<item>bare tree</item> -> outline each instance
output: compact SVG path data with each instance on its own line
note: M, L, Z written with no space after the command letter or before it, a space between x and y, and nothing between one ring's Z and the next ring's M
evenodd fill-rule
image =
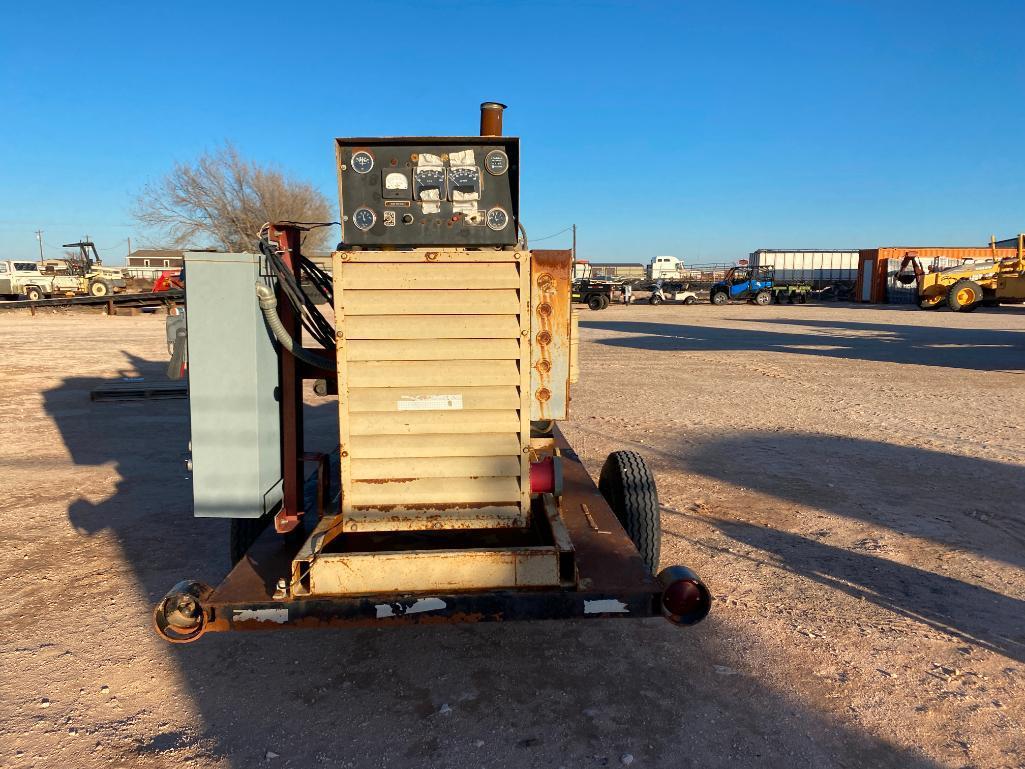
M311 184L286 176L282 171L243 159L232 144L226 143L223 147L202 155L192 163L177 163L166 177L143 188L135 201L134 216L140 223L158 232L163 239L178 248L211 245L229 251L254 250L260 228L264 223L276 221L325 222L333 219L329 202L325 195ZM303 244L307 250L324 248L331 233L330 228L319 228L308 232Z

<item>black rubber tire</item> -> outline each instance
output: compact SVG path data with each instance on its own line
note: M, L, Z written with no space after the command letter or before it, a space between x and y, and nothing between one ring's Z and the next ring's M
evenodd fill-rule
M691 305L695 304L697 300L696 299L695 297L688 297L684 299L683 303L686 305Z
M601 295L593 294L588 297L587 303L589 308L593 311L604 309Z
M632 451L616 451L608 456L602 468L599 479L599 489L639 552L643 560L653 574L657 573L659 563L661 538L660 508L655 480L641 455Z
M89 294L94 297L101 297L108 296L112 293L110 285L106 281L100 280L94 280L89 287Z
M952 311L959 312L971 312L981 306L984 295L982 287L976 282L967 279L957 280L948 290L947 295L947 302L948 306ZM973 302L963 304L959 301L957 296L960 291L966 289L970 289L978 299Z
M918 305L920 309L925 310L934 310L940 307L943 303L942 301L930 302L929 299L920 299Z
M719 291L721 292L716 292L711 295L710 300L713 305L723 306L729 303L729 297L727 293Z
M39 288L34 286L26 287L25 293L26 299L30 301L38 301L44 298L42 292Z
M663 303L663 300L657 295L653 294L649 299L649 304L657 306Z
M601 297L602 304L601 309L607 309L611 302L609 295L602 294Z
M770 292L764 291L760 291L755 295L754 301L757 305L762 306L766 306L770 304L772 298Z

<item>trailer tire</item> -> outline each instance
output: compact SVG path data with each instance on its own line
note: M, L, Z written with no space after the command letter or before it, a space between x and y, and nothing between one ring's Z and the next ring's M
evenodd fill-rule
M952 311L959 312L972 312L982 304L984 293L982 287L974 281L963 279L954 283L947 292L947 304Z
M597 294L593 294L588 297L587 302L588 307L593 311L595 311L603 309L603 305L601 296Z
M729 303L729 297L727 293L720 291L712 294L710 300L713 305L723 306Z
M111 289L108 283L103 280L94 280L89 286L89 294L94 297L102 297L107 296L111 293Z
M30 301L38 301L44 298L41 289L35 286L28 286L25 290L26 299Z
M646 565L653 574L657 572L660 555L661 531L658 494L655 481L642 456L634 451L618 451L610 454L603 465L599 479L599 490L636 547Z
M754 301L757 305L762 306L767 306L771 301L771 294L766 291L761 291L756 294Z

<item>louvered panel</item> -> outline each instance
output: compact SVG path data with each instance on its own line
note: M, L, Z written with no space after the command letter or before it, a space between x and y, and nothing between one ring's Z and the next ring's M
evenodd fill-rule
M343 289L392 289L396 290L451 289L519 289L519 276L518 265L511 263L448 264L424 263L420 264L348 264L343 269L341 279Z
M478 360L496 359L517 360L520 355L520 345L518 339L431 339L403 340L362 340L350 341L347 347L349 361L416 361L463 360L473 359Z
M422 253L423 260L364 258L366 252L355 252L336 262L336 311L339 334L339 389L342 406L342 509L345 531L526 526L529 518L529 461L523 449L529 442L529 409L524 405L529 379L529 340L525 337L529 266L522 256L437 261L434 252Z
M520 438L516 432L504 433L454 434L449 435L369 436L352 436L350 440L352 458L423 457L507 456L520 454Z
M450 314L465 315L488 314L511 314L519 312L519 292L513 289L479 290L472 289L464 290L443 290L392 291L388 290L347 290L343 292L341 310L346 315L415 314Z
M520 374L517 361L505 360L489 360L459 361L448 360L433 362L377 361L350 361L348 365L349 387L452 386L483 386L520 384Z
M376 388L350 388L347 403L349 413L399 411L423 409L428 410L453 409L457 407L465 411L518 409L520 405L519 389L515 385L485 387L398 387Z
M351 316L345 318L345 335L347 341L373 339L434 339L487 338L517 338L521 327L516 314L501 314L472 316L462 315L427 315L417 314L400 316L373 315Z
M518 411L514 410L478 411L471 412L460 410L373 412L352 413L349 418L350 432L352 436L422 434L483 433L514 432L518 430L520 422Z
M469 504L480 505L491 503L516 505L519 495L519 477L485 477L481 478L426 478L385 481L354 481L351 488L350 503L355 507L403 505L412 507L436 505L448 506Z
M507 476L517 476L520 468L519 456L504 456L458 457L355 459L351 461L351 476L354 481L374 479L486 477Z

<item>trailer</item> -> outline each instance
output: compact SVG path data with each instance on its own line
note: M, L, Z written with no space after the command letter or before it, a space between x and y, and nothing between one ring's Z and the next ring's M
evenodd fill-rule
M755 268L772 268L777 286L796 286L807 287L806 292L819 292L829 289L833 294L843 295L852 291L857 279L860 252L856 250L793 250L759 249L749 255L748 265Z
M521 620L664 617L677 625L693 625L709 614L712 596L702 580L685 566L660 567L659 503L653 477L638 453L618 450L607 457L596 485L556 425L568 417L570 384L578 378L576 317L571 308L572 252L530 249L519 220L519 142L501 131L504 104L482 104L480 136L336 139L343 248L335 253L330 277L301 252L302 232L315 225L284 221L266 225L255 254L186 253L187 342L194 514L230 520L232 572L217 587L184 578L153 607L154 630L168 642L191 643L209 632ZM339 446L332 455L303 453L302 382L314 379L316 392L338 403ZM335 308L333 325L299 287L305 279Z

